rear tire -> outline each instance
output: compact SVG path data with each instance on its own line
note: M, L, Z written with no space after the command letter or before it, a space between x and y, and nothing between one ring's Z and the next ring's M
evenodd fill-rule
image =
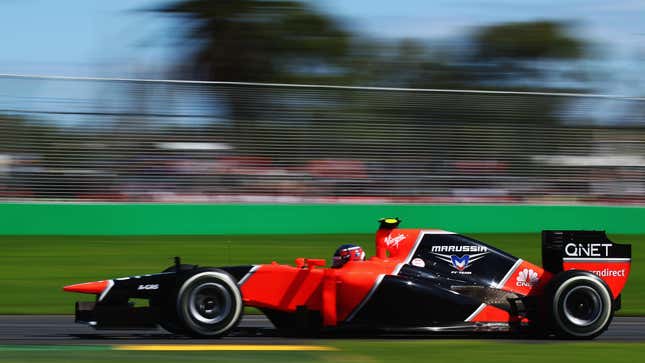
M187 334L196 337L220 337L225 335L237 326L242 316L243 310L243 305L241 293L233 277L224 271L213 269L198 270L194 274L188 277L180 287L176 298L177 316L179 321Z
M602 279L588 271L571 270L560 273L553 278L547 288L544 302L547 306L547 315L550 331L560 338L575 339L592 339L603 333L608 327L612 320L614 311L612 304L613 300L611 291Z

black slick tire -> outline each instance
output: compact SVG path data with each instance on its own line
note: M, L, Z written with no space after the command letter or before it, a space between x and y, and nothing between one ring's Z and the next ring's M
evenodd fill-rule
M604 281L591 272L578 270L571 270L558 273L549 283L546 290L544 303L546 308L547 329L559 338L570 339L592 339L603 333L607 329L613 318L614 313L612 292Z
M241 293L233 277L225 271L214 269L198 269L184 280L179 288L176 297L177 318L186 333L194 337L207 338L214 338L224 336L237 326L243 314L243 305Z

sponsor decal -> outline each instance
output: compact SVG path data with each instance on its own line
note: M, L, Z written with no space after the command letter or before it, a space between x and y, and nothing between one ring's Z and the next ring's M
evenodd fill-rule
M612 270L608 268L604 268L603 270L595 270L589 271L600 277L624 277L625 275L625 269L616 270Z
M416 257L418 258L414 258L411 262L412 265L418 267L425 267L425 261L423 259Z
M470 260L470 255L466 255L459 257L455 255L452 255L451 258L452 265L459 271L463 271L469 264Z
M471 274L471 271L466 271L471 265L472 263L481 259L488 253L488 249L484 246L470 245L466 245L456 246L452 245L450 246L432 246L431 251L438 259L449 263L451 267L456 270L450 272L457 274ZM480 252L473 254L449 254L437 253L440 252Z
M565 245L565 252L566 256L573 257L605 257L609 256L609 251L612 244L610 243L569 243Z
M476 245L436 245L431 247L431 252L435 253L436 252L486 252L488 251L487 247Z
M389 234L384 240L384 241L387 247L392 247L397 248L399 247L399 243L406 239L408 237L407 236L403 234L399 234L399 235L395 237L391 237Z
M149 284L145 285L140 285L138 286L138 290L156 290L160 287L159 286L158 284Z
M532 287L538 284L539 280L539 276L537 272L532 269L525 268L519 273L516 279L516 286L521 287Z

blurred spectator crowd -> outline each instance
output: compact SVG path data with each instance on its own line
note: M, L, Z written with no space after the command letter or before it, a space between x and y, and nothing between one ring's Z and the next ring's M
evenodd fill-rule
M273 87L229 84L180 85L89 82L96 95L78 88L88 87L87 82L49 81L57 85L58 97L30 93L19 99L0 99L5 110L0 115L0 199L7 201L58 201L268 203L568 203L645 204L645 128L638 123L644 101L632 101L619 108L615 118L628 121L616 124L596 122L593 116L598 103L623 104L624 100L612 98L589 100L583 96L456 92ZM239 110L236 117L220 112L225 103L204 106L199 100L205 97L235 97ZM38 84L42 80L20 80Z

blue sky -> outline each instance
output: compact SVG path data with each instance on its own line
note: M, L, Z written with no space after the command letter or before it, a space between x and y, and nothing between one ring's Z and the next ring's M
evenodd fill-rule
M645 96L645 24L645 0L574 0L562 1L540 0L410 0L400 1L368 0L307 0L315 6L337 17L349 28L369 36L387 38L415 38L433 40L459 39L478 26L504 22L549 19L573 22L573 31L579 36L602 45L595 59L581 63L565 62L564 66L602 75L587 85L590 92ZM173 42L181 23L169 17L138 10L153 7L164 2L156 0L0 0L0 33L2 37L2 51L0 55L0 73L111 77L162 77L164 68L181 53ZM93 84L80 82L77 86L58 89L59 84L42 83L36 88L29 83L4 79L0 85L0 107L34 109L32 102L39 102L38 107L57 110L68 106L51 95L77 100L82 105L93 103ZM601 120L612 119L613 111L611 103L600 103L594 111ZM42 99L51 103L42 105Z
M168 18L137 10L153 6L164 2L152 0L58 0L0 0L0 32L3 36L3 50L0 54L0 73L26 73L92 76L131 76L145 74L153 74L178 52L166 37L178 24ZM500 22L542 19L555 19L575 22L574 30L581 36L605 44L603 56L614 62L629 61L645 62L645 1L623 0L612 1L600 0L574 0L562 1L540 0L416 0L394 1L366 0L330 0L310 2L341 19L346 25L357 31L377 37L394 38L407 37L427 39L455 38L468 33L473 27Z
M139 64L150 65L159 57L171 50L161 39L173 23L158 16L138 10L160 3L153 0L111 0L107 1L89 0L62 0L58 1L46 0L0 0L0 34L3 34L3 51L0 55L0 73L24 73L107 76L135 72Z

